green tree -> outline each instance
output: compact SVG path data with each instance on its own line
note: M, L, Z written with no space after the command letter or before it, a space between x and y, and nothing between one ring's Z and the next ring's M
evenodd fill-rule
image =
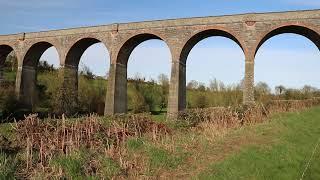
M275 87L275 91L277 95L281 95L285 92L286 88L282 85L277 86Z
M133 110L132 108L133 113L137 113L148 112L150 111L150 109L144 97L140 92L136 90L133 94L132 99Z
M206 108L208 105L208 100L205 93L201 93L196 97L195 102L195 107L200 108Z
M81 66L80 71L80 75L81 75L88 79L95 79L95 76L90 68L86 65L82 63Z
M271 93L271 90L267 83L263 82L258 82L255 87L255 91L259 94L263 95L267 95Z
M197 89L199 85L199 82L195 80L191 80L187 85L187 89L191 90L192 89Z
M202 91L202 92L206 91L206 87L204 83L199 83L197 90Z

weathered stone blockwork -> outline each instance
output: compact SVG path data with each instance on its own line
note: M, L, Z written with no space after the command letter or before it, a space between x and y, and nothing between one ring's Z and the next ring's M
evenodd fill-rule
M107 92L105 114L126 113L127 109L127 63L130 55L134 48L144 41L151 39L159 39L164 41L169 47L172 57L172 65L168 113L175 113L186 108L186 63L188 55L194 45L203 39L212 36L222 36L230 39L236 42L244 52L246 59L244 86L244 103L249 104L254 103L254 63L255 55L261 45L270 38L276 35L284 33L293 33L305 36L313 42L320 48L320 10L311 10L309 11L301 11L270 13L258 13L211 17L177 19L132 23L114 24L102 26L88 27L41 32L29 33L24 33L12 35L4 35L0 36L0 81L3 80L1 71L5 58L10 51L14 51L18 59L18 69L16 81L16 92L22 102L31 108L34 98L34 86L36 83L36 67L40 57L43 52L50 47L54 46L57 50L59 55L61 67L66 69L62 71L61 80L61 90L65 97L71 97L75 103L68 102L62 104L71 104L71 108L76 107L77 91L78 82L77 71L81 55L90 46L101 41L108 49L110 56L110 63L109 78ZM66 111L70 111L69 107L65 107Z

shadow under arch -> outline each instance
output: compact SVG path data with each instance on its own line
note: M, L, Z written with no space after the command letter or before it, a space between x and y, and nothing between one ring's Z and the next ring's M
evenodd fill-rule
M116 62L110 66L109 74L110 72L109 81L106 103L105 114L110 114L127 113L128 108L127 105L127 67L129 58L134 49L139 45L144 42L148 40L160 40L164 42L168 47L170 51L170 49L166 41L158 35L150 33L144 33L138 34L133 36L126 40L119 50L116 58ZM171 55L171 50L170 53Z
M14 52L14 50L11 46L7 45L0 45L0 65L4 64L7 57L13 50Z
M19 94L19 88L17 88L17 74L18 62L17 55L15 50L12 46L4 44L1 44L0 47L0 89L4 89L6 91L15 91L15 96L18 96ZM5 77L5 71L9 70L6 64L9 57L11 61L11 69L10 71L15 74L14 75L9 77L13 77L14 78L9 78Z
M231 33L224 30L218 29L209 29L200 32L192 36L185 44L182 50L180 57L180 61L185 64L186 64L187 59L189 54L194 46L201 41L207 38L212 37L224 37L229 39L233 41L238 44L244 53L245 53L245 50L242 44L236 37L236 36Z
M79 65L81 58L87 49L93 45L98 43L102 43L106 48L107 49L107 53L105 54L108 54L109 50L108 51L108 46L100 40L95 38L87 37L79 40L73 44L67 53L66 58L64 64L64 76L61 94L60 109L60 113L65 113L69 115L73 115L79 111L79 100L78 96L79 80L78 74L79 70Z
M288 33L300 35L305 37L314 43L318 48L320 51L320 34L310 28L306 27L307 26L293 25L287 25L279 27L278 27L274 29L262 36L261 40L259 40L259 42L255 50L255 55L256 55L261 46L268 40L273 37L281 34L285 34Z
M42 41L43 42L38 42L34 44L29 48L27 52L23 58L23 66L36 67L43 53L47 50L52 47L54 47L54 45L48 42Z
M35 111L37 107L39 100L37 86L37 82L38 66L40 59L42 56L49 48L54 47L57 52L59 53L55 46L49 42L43 41L34 44L30 47L26 53L23 58L22 70L21 75L20 96L20 101L23 107L27 108L28 110ZM58 59L58 60L60 64L60 59Z
M12 45L4 44L0 44L0 120L7 120L12 117L16 110L15 101L18 96L19 92L19 88L16 87L17 81L17 80L18 58L15 50Z

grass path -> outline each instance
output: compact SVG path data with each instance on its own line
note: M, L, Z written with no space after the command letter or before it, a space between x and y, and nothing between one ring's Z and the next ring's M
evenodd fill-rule
M220 141L216 143L214 147L206 152L201 153L201 157L197 157L198 161L192 163L203 163L203 165L197 165L203 168L196 169L196 179L286 179L300 179L304 169L320 136L320 106L300 113L288 113L274 116L271 121L255 125L238 130L229 134ZM310 166L306 172L304 179L320 179L320 147L312 159ZM218 152L220 152L220 158L215 157Z

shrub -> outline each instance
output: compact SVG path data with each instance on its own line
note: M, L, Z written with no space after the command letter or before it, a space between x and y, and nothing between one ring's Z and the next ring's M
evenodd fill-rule
M145 98L141 93L136 90L135 90L131 97L130 102L131 100L132 108L132 112L134 113L138 113L149 112L150 108L148 104L146 102Z
M10 113L12 113L16 112L19 106L16 96L15 92L12 86L11 87L3 88L0 89L0 117L2 120L6 118L12 114Z
M251 106L247 106L229 107L228 108L222 107L218 107L202 109L191 109L180 112L176 115L170 115L170 117L176 118L178 122L181 122L182 127L193 127L202 122L211 122L216 124L221 127L233 127L240 126L244 124L256 123L262 121L271 114L281 112L285 112L296 111L311 107L316 105L320 105L320 99L316 98L305 100L291 100L269 101L266 105L260 104Z
M208 106L208 102L207 98L204 93L200 93L195 100L195 107L200 108L204 108Z

